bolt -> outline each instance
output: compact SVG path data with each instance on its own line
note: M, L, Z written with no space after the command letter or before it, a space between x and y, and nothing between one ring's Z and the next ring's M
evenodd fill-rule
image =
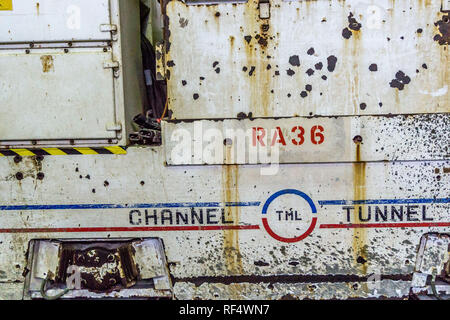
M358 135L353 138L353 142L356 144L362 143L363 139L360 135Z
M40 162L44 160L44 156L42 155L37 155L36 158L37 161Z
M70 52L69 51L69 49L65 48L64 51L66 53Z
M14 157L14 161L16 164L21 162L23 158L21 157L23 156L17 155Z
M39 180L43 180L45 176L46 175L42 172L39 172L37 175L37 179Z
M21 180L24 178L23 173L19 172L17 172L15 176L16 176L16 179L20 181Z

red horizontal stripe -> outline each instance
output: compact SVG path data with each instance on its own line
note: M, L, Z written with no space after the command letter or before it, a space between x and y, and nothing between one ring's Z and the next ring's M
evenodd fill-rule
M95 232L131 232L154 231L205 231L228 230L255 230L261 228L257 225L251 225L247 226L243 225L232 225L230 226L185 226L163 227L97 227L75 228L35 228L13 229L0 229L0 233L72 233Z
M434 223L430 222L431 223L382 223L360 224L321 224L320 228L330 229L351 228L404 228L427 227L450 227L450 222L438 222Z

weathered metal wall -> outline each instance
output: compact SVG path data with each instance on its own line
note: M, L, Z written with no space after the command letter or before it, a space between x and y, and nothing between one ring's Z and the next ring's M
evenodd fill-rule
M172 120L163 123L163 146L155 148L129 148L127 155L100 155L0 158L0 298L20 298L23 285L28 244L31 239L68 239L156 237L163 240L173 282L174 298L228 299L335 298L403 298L408 296L420 241L423 235L430 232L449 233L450 169L448 146L448 14L441 12L441 1L412 0L375 2L368 5L360 1L281 1L270 3L270 18L261 19L257 2L210 5L187 5L180 1L169 1L166 7L165 75L169 85L169 107ZM275 171L263 172L269 166L251 165L249 161L235 161L229 157L230 144L225 134L220 142L224 156L213 166L192 154L187 166L173 158L173 133L187 133L190 142L199 141L194 128L200 124L223 134L227 128L251 130L255 127L267 130L267 145L273 141L272 131L279 126L287 145L280 144L280 164L269 161ZM300 125L305 131L305 143L299 144Z

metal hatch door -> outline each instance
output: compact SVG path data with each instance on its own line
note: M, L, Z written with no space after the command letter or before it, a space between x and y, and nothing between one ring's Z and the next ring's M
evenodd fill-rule
M116 132L107 130L115 123L113 70L109 68L104 68L104 64L112 59L110 50L104 52L102 48L79 49L71 49L69 53L65 53L63 49L55 50L42 49L34 50L30 54L21 53L16 50L0 50L0 139L5 145L8 141L37 140L94 139L116 138Z
M0 11L0 146L17 145L68 143L81 144L86 140L102 143L114 143L118 128L115 109L114 67L111 41L115 41L112 34L111 15L117 8L107 0L80 0L75 2L66 0L41 0L39 1L13 1L12 5Z

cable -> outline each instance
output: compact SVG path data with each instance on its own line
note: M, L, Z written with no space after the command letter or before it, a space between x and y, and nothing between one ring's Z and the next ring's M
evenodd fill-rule
M49 279L49 273L48 273L45 279L42 281L40 289L40 292L42 296L45 300L56 300L60 298L69 292L70 290L71 289L67 288L65 290L58 294L54 296L49 296L46 294L46 290L45 288L47 283Z

